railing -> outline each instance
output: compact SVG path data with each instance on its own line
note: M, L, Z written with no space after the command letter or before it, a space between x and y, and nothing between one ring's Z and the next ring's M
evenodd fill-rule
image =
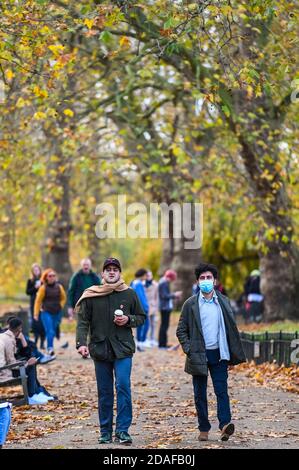
M240 334L242 343L246 357L249 361L253 360L257 364L261 364L265 362L274 362L280 365L290 366L290 365L295 364L299 365L299 336L298 331L290 333L280 331L276 333L271 333L267 332L255 334L245 333Z

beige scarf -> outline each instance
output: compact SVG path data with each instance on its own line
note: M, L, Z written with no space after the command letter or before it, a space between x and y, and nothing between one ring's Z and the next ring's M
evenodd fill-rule
M120 292L128 289L129 288L125 283L125 281L121 278L117 282L112 284L106 283L105 283L101 285L94 285L90 287L85 290L80 298L77 302L75 307L75 311L78 312L78 308L83 299L87 298L96 297L106 296L114 292L115 291Z

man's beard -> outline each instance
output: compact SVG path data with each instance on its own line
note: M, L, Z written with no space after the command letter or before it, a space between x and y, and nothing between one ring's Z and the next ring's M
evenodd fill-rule
M119 281L120 277L116 278L118 279L112 280L109 279L105 281L106 283L113 284Z

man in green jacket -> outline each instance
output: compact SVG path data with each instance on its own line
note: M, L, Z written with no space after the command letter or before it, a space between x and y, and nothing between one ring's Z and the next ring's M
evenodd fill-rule
M231 421L231 415L227 384L228 374L228 364L235 365L246 361L239 334L228 298L215 289L218 272L217 268L212 264L201 263L195 270L196 279L199 283L200 290L198 294L191 297L184 303L177 329L177 336L186 355L186 362L185 371L193 376L194 396L200 433L199 440L204 441L208 440L208 434L211 427L208 417L207 386L208 370L213 382L214 390L217 400L217 412L222 441L227 441L234 431L234 425Z
M68 315L70 319L73 319L73 314L75 306L77 302L82 295L84 290L94 285L100 285L101 281L100 277L92 270L92 264L90 258L86 258L81 261L81 269L75 273L73 275L70 280L68 290Z
M127 445L132 444L132 439L128 432L132 419L132 405L130 380L132 364L132 357L135 351L135 342L131 329L143 324L146 318L135 291L127 286L121 277L121 264L116 258L109 258L104 261L102 276L104 283L100 286L96 285L86 289L77 303L76 308L78 315L76 346L79 353L86 358L89 354L94 360L99 400L100 444L108 444L112 442L113 411L114 393L113 380L115 375L117 401L117 412L115 436L115 442ZM87 338L90 332L90 342L87 347Z

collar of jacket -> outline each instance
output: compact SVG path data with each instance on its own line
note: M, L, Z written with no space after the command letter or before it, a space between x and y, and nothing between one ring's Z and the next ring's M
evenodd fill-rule
M191 306L193 314L194 314L197 325L200 332L203 338L203 332L200 318L199 305L199 301L200 291L195 295L193 297L193 301ZM224 320L226 320L227 312L227 307L225 303L225 298L223 298L221 293L217 292L217 294L215 291L216 298L215 296L216 304L217 302L220 306L223 314Z
M11 338L15 340L16 340L16 338L14 334L11 330L7 329L4 334L5 334Z
M199 300L200 290L193 298L192 306L191 306L193 314L194 314L195 318L199 331L203 338L203 333L202 326L200 318L199 304Z

